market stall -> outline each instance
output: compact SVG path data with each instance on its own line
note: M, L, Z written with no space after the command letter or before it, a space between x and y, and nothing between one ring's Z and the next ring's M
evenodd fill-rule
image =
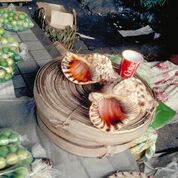
M155 144L157 137L156 129L162 127L170 121L176 112L157 100L157 98L162 101L165 99L159 90L162 89L163 83L168 92L170 96L166 101L168 106L176 109L176 104L170 99L176 93L174 89L166 87L171 82L175 82L172 78L175 74L176 68L168 62L152 66L144 61L140 65L135 76L131 76L130 68L127 74L130 78L123 80L119 80L114 84L112 80L122 64L122 59L120 55L110 55L92 54L92 60L107 62L108 68L101 68L96 65L99 63L93 63L95 72L102 71L102 75L98 78L98 74L93 78L88 77L88 72L84 74L87 80L81 81L81 77L72 71L79 80L77 80L66 71L68 64L76 65L75 60L79 60L83 66L83 60L89 66L91 55L77 55L65 50L59 43L55 43L56 49L36 24L24 13L11 10L1 10L1 16L2 33L0 42L2 43L1 58L1 85L2 91L0 103L0 111L1 115L0 124L2 128L10 128L21 135L21 143L30 152L33 157L31 161L32 168L25 169L31 177L40 176L44 178L48 176L59 178L60 177L90 177L94 178L102 177L106 177L117 171L138 171L138 167L135 160L145 160L151 158L155 152ZM108 106L104 101L104 114L99 117L100 125L96 119L97 109L100 101L103 97L106 99L115 98L108 103L114 107L118 106L116 100L121 102L123 107L128 107L128 110L124 110L128 115L127 120L123 112L109 114L110 123L103 126L103 120L109 119L105 117ZM45 157L51 159L54 165L50 165L39 167L38 161ZM137 91L140 97L133 108L132 100L135 96L134 91ZM166 111L167 114L163 121L155 120L155 112L158 119L165 114L159 115L160 112ZM108 78L112 85L105 87L105 83ZM104 85L99 85L99 79L105 80ZM115 121L115 117L123 118L122 122ZM16 151L12 162L16 165ZM5 139L8 150L9 150L9 140ZM171 75L167 75L167 69L171 69ZM125 94L126 100L119 93ZM155 95L152 89L158 92L155 97ZM135 157L130 154L129 147ZM151 130L147 130L151 123ZM84 69L89 69L84 64ZM11 31L7 33L4 29ZM7 164L9 162L6 154ZM13 39L8 37L13 35ZM12 135L8 133L8 138ZM14 166L12 169L16 172ZM161 79L166 76L165 80ZM142 137L143 133L147 133ZM159 78L156 76L160 74ZM127 80L129 84L125 83Z
M27 167L28 169L18 170L14 167L10 168L9 165L7 171L4 167L1 172L1 175L12 176L18 176L25 177L28 171L31 177L40 176L44 177L46 176L55 178L64 177L85 177L105 177L118 170L129 171L139 171L135 160L128 150L113 156L109 156L101 158L85 158L71 154L56 146L43 132L39 127L36 120L36 113L35 104L32 98L26 96L32 96L33 82L36 72L40 66L52 59L55 55L59 56L60 54L55 51L55 49L39 28L35 23L33 29L23 30L19 29L18 25L12 28L11 23L7 23L7 27L16 32L8 32L8 34L13 36L17 40L21 47L19 47L17 52L21 58L15 62L18 63L16 70L15 70L10 73L1 73L2 82L1 86L5 89L0 101L1 118L0 123L1 128L9 128L18 133L21 137L20 143L32 154L33 158L34 159L29 161L33 163L31 168L24 164L23 167ZM54 165L52 170L50 166L39 166L38 160L44 158L50 158ZM7 68L11 67L10 63L9 66L3 67L3 71L8 72ZM34 148L39 147L38 144L42 145L39 150ZM11 74L11 77L7 78L6 74ZM34 34L38 31L38 35ZM41 37L41 41L37 38ZM12 55L11 51L7 51ZM16 61L13 57L12 60ZM12 13L16 13L13 10ZM19 26L23 28L23 25ZM122 165L120 162L122 159Z

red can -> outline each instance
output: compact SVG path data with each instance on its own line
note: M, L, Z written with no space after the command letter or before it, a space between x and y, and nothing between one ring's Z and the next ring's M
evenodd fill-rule
M143 60L143 55L138 52L131 50L126 50L122 52L122 58L120 66L120 72L119 72L121 77L123 78L127 78L131 77L135 74L138 67Z

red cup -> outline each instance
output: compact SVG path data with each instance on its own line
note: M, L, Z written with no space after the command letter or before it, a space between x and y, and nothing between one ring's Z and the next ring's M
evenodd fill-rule
M122 52L122 58L120 66L120 71L119 73L122 78L127 78L131 77L135 74L138 67L143 60L143 55L135 51L131 50L126 50Z

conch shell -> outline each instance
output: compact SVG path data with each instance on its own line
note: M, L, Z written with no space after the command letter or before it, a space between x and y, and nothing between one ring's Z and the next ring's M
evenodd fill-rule
M61 68L65 76L72 82L76 84L87 84L96 83L102 81L108 80L115 79L119 76L118 75L113 69L111 61L106 56L98 54L96 54L81 56L68 52L64 57L62 60L61 64Z
M113 133L118 131L125 126L132 120L136 118L139 114L139 108L134 105L128 98L124 97L120 97L116 95L110 94L94 93L89 94L89 99L92 103L89 110L89 115L90 119L94 126L105 132L111 132Z
M117 95L121 97L125 97L129 96L130 99L134 104L139 106L143 114L147 111L149 111L153 108L151 107L155 107L155 101L153 97L151 95L147 89L145 85L142 81L136 78L132 77L133 78L130 78L123 80L114 86L113 85L112 92L112 93Z

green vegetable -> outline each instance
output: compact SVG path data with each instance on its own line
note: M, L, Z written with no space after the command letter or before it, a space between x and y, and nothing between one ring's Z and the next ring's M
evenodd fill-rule
M15 143L18 142L19 138L17 134L13 133L13 134L9 136L9 139L11 143Z
M9 137L10 136L12 132L11 129L7 128L6 128L2 130L1 133L2 134L7 137Z
M9 152L8 148L6 147L8 146L0 146L0 157L6 157Z
M13 165L17 163L18 159L17 155L14 153L9 153L6 158L7 164L9 165Z
M6 160L2 157L0 157L0 169L2 169L6 167Z
M12 144L10 145L9 146L9 151L12 153L16 153L18 148L17 145Z
M24 160L28 158L29 155L27 150L26 150L22 148L21 148L17 151L17 155L20 160Z
M9 144L9 140L7 136L1 134L0 137L0 145L5 145Z

